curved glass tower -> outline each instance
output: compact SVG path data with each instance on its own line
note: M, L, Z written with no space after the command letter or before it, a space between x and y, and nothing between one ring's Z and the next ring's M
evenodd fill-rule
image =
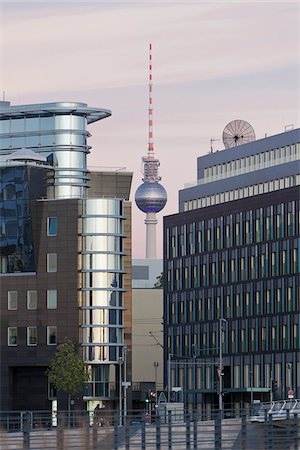
M49 103L32 105L10 106L9 102L1 102L0 117L0 163L6 161L9 155L22 148L28 148L46 157L48 162L54 166L54 198L80 198L86 196L86 188L89 180L87 168L86 157L90 149L87 143L87 139L90 135L86 125L110 116L111 112L105 109L91 108L84 103L66 102Z
M84 360L90 366L91 380L86 386L85 399L93 409L95 402L110 398L109 381L116 382L121 370L121 359L125 349L124 339L125 281L128 283L124 268L124 207L124 199L128 199L132 174L123 174L123 181L119 185L114 173L90 172L87 167L87 156L90 151L88 125L110 116L111 112L106 109L88 107L85 103L65 102L11 106L9 102L0 102L0 299L6 299L1 308L8 314L0 320L0 326L7 328L6 341L18 346L18 357L13 356L11 348L3 359L20 369L10 368L6 362L0 375L8 385L10 379L17 379L24 366L42 385L45 381L45 370L52 360L54 347L68 337L81 349ZM18 382L14 386L0 391L0 403L6 411L14 407L9 402L9 393L18 388ZM35 355L27 352L28 341L42 348L38 362ZM13 298L17 306L12 313L7 312L7 298ZM22 331L18 332L19 326L34 334L33 338L27 336L26 341L22 341ZM45 399L37 405L37 409L46 409L50 406ZM33 318L31 309L37 309L39 320ZM23 409L22 399L15 392L14 397L20 398L18 408ZM18 308L17 297L20 305L27 304L27 309ZM28 398L32 396L28 386ZM37 364L42 368L38 374ZM12 370L14 377L8 375Z

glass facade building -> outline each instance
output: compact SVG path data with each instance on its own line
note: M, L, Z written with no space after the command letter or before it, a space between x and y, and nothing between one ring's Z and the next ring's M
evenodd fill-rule
M300 264L300 130L295 130L198 158L198 182L179 193L180 213L164 218L164 265L165 287L164 312L165 362L171 361L171 370L165 372L166 384L170 375L170 386L182 386L185 402L191 407L207 409L217 406L218 400L217 396L220 338L224 357L223 381L225 406L238 408L255 400L269 400L271 395L275 398L287 398L287 390L292 389L299 398L300 394L300 338L299 334ZM278 389L271 394L272 381L277 381Z
M50 397L45 372L54 356L58 344L68 336L90 368L91 380L85 387L84 396L87 406L93 408L93 402L110 399L112 385L120 381L120 360L130 339L125 340L125 328L131 329L131 292L128 293L131 254L124 242L129 229L125 223L130 217L129 193L132 175L124 173L119 182L113 173L105 175L111 194L106 193L98 173L87 170L87 155L90 150L86 140L90 136L87 125L111 115L110 111L91 107L81 103L57 103L12 106L7 102L0 102L0 273L1 325L0 329L1 347L1 408L5 410L16 409L49 409L54 398ZM130 347L127 358L130 370Z

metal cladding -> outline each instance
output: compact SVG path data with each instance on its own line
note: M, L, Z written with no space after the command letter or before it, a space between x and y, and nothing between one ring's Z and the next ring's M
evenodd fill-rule
M136 192L135 197L135 201L138 207L142 212L149 213L157 213L163 209L167 201L167 194L165 189L160 183L156 182L145 182L139 186Z

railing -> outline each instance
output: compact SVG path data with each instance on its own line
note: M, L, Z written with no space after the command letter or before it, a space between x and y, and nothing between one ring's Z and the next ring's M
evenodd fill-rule
M181 411L180 415L173 414L175 410L164 412L155 409L151 411L130 411L125 417L114 411L101 410L97 414L93 411L72 411L70 416L64 410L57 413L46 411L4 412L0 413L0 449L52 449L65 450L72 449L81 450L112 449L116 450L139 449L170 449L174 450L193 449L218 450L225 449L254 450L271 449L298 448L299 443L298 414L288 414L282 427L278 428L273 426L272 414L266 409L266 419L264 423L251 423L249 415L243 413L239 416L231 419L222 419L219 411L212 411L210 418L205 420L195 411L190 413ZM171 404L173 408L177 405Z
M260 403L254 406L252 413L251 420L253 422L263 422L269 419L269 416L272 416L272 421L284 420L295 415L300 416L300 399L290 399L288 400L282 400L264 403Z

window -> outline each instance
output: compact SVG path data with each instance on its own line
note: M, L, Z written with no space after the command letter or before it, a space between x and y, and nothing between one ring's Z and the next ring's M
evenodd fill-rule
M28 290L27 293L27 309L37 309L37 291L35 290Z
M57 234L57 218L55 217L48 217L47 220L47 236L56 236Z
M8 310L17 310L17 307L18 295L17 291L8 291Z
M57 254L55 253L48 253L47 256L47 272L57 272Z
M37 344L37 327L33 326L29 327L27 327L27 345L30 346L36 346Z
M57 341L57 327L55 326L47 326L47 345L56 345Z
M50 309L56 309L57 307L57 290L47 290L47 308Z
M17 327L8 327L8 346L16 346L17 344Z

